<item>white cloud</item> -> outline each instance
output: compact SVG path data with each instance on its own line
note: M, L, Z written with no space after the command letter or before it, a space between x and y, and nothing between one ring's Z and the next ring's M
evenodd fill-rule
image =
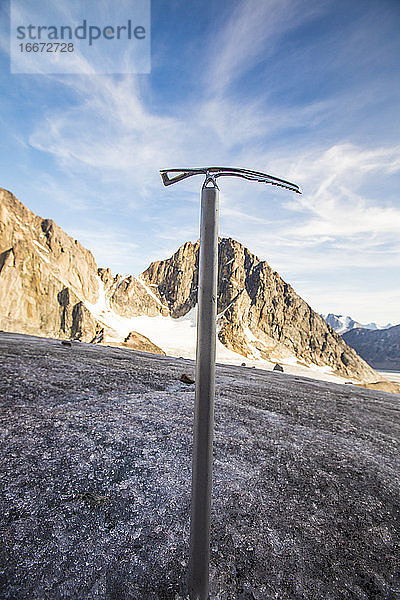
M259 169L300 184L304 190L303 196L292 195L252 184L225 180L221 186L221 212L224 234L235 237L290 278L312 271L318 274L339 271L347 264L359 269L393 268L399 265L400 208L365 189L370 179L395 177L400 169L400 146L368 145L335 138L316 144L313 129L320 121L336 119L346 103L350 106L355 96L358 105L372 100L352 91L290 108L274 104L267 94L239 101L230 94L231 84L239 79L249 67L273 52L279 37L326 8L323 2L310 11L309 4L301 1L249 0L237 4L226 23L218 25L218 34L207 50L209 64L205 76L207 83L205 96L182 107L181 116L171 116L172 111L154 112L145 101L147 92L143 78L65 77L57 80L76 96L74 108L53 110L37 125L29 140L33 147L54 156L62 168L78 180L89 175L100 185L114 186L120 193L120 212L130 205L140 205L144 221L151 221L147 204L154 206L158 198L197 202L199 180L161 191L158 169L167 167L198 166L215 163ZM170 254L177 248L173 242L197 237L197 221L193 220L194 210L183 215L176 202L170 213L153 211L151 225L159 230L151 248L144 250L154 258L163 258L165 246ZM116 265L138 249L119 231L99 228L98 236L93 237L83 231L81 241L91 248L100 263ZM312 133L299 143L277 142L273 136L284 129L294 131L300 126ZM312 292L318 298L345 303L347 291L359 302L357 292L344 289L336 294ZM367 317L356 315L364 320L378 318L371 314Z
M91 170L107 180L134 183L138 191L144 192L151 183L151 177L159 166L164 164L171 153L171 140L175 139L178 132L178 123L173 118L156 116L147 110L141 101L136 80L132 77L127 77L118 82L106 77L92 77L88 88L86 79L76 78L66 81L67 86L78 94L82 100L79 106L66 111L57 111L47 117L46 121L38 126L30 138L30 143L37 149L53 154L64 165L69 168ZM178 160L181 154L178 147L174 149Z
M359 268L399 265L398 240L400 230L400 212L397 207L379 204L380 199L366 198L357 191L369 177L390 176L399 168L399 147L362 148L354 144L344 143L305 150L300 154L297 148L286 148L285 155L277 158L264 150L256 155L250 137L260 131L262 120L256 110L253 124L251 106L242 110L244 117L243 126L250 139L240 151L240 164L262 169L261 165L267 165L272 174L293 180L304 188L304 196L278 194L271 200L271 190L245 182L224 180L221 186L221 232L241 240L253 251L270 262L278 270L291 274L307 272L310 268L317 272L340 269L347 263ZM120 210L133 201L127 190L134 190L144 215L143 199L159 196L161 187L157 168L188 163L194 165L212 161L238 164L233 142L241 136L240 113L240 106L230 118L232 122L221 128L221 119L206 119L207 128L189 129L193 119L189 113L182 119L153 115L141 99L137 79L124 77L120 82L94 77L89 90L79 77L67 83L81 98L80 106L69 111L50 115L46 126L40 125L30 138L34 147L53 154L65 167L77 173L91 171L99 180L122 189ZM158 245L165 245L161 240L176 239L177 243L197 237L197 221L193 211L187 213L190 224L180 210L167 217L164 212L152 214L153 226L159 222ZM168 197L197 200L199 182L194 180L190 186L162 191L167 203ZM99 261L107 244L112 251L111 237L105 236L102 243L90 243L91 249L99 248ZM213 113L223 115L225 103L213 103ZM120 239L120 253L114 254L114 265L124 254ZM278 215L271 204L282 208ZM246 198L250 196L255 201L249 205ZM125 256L133 252L128 244ZM206 101L204 111L210 110L210 104Z
M335 145L321 152L307 153L290 166L290 170L294 177L301 180L305 191L304 196L294 198L286 205L290 209L305 213L309 217L307 221L291 231L298 237L324 238L329 235L338 238L345 236L353 236L361 233L376 236L380 234L391 234L398 235L400 231L400 209L395 206L382 205L382 198L369 198L359 193L358 189L372 177L376 179L392 175L400 171L400 146L369 149L347 143Z

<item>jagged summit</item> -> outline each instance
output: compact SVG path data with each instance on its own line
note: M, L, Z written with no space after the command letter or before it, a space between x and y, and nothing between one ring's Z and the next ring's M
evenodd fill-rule
M295 292L266 262L262 261L241 244L231 238L219 239L218 316L219 340L228 348L243 355L266 360L295 356L300 360L322 366L327 366L349 376L356 374L361 378L371 376L371 369L345 344L340 336L304 301ZM195 243L187 242L169 259L152 263L141 276L163 303L169 307L172 316L179 317L186 314L196 305L197 299L199 241Z
M331 313L325 315L321 313L321 315L326 321L335 331L341 335L351 330L359 328L373 330L381 330L389 328L393 326L389 323L384 325L378 325L374 322L363 324L353 319L350 316L338 315Z
M98 269L93 254L68 235L52 221L35 216L9 192L0 189L0 328L9 331L63 338L78 338L84 341L99 340L133 344L144 337L159 351L174 349L179 357L190 343L190 356L194 355L195 323L197 297L199 242L186 242L169 259L153 262L139 277L114 275L106 268ZM223 350L228 357L244 357L255 360L284 360L316 365L350 378L371 381L377 380L377 375L318 314L313 311L278 274L241 244L230 238L219 239L218 325L219 351Z

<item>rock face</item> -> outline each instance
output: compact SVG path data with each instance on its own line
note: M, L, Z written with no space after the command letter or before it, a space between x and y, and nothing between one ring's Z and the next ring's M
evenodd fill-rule
M148 293L142 284L132 277L123 280L121 276L113 277L108 269L98 270L93 255L78 242L69 236L51 220L38 217L29 210L8 191L0 189L0 328L8 331L60 338L74 338L89 342L99 334L104 324L92 315L86 304L95 304L99 297L99 273L110 296L110 301L116 313L122 316L135 316L139 314L155 315L164 312L160 301Z
M152 263L140 277L113 275L109 269L98 269L92 254L64 232L53 221L36 216L7 191L0 189L0 330L68 339L106 341L150 347L152 340L139 341L127 320L139 316L180 318L196 307L197 299L199 243L186 242L170 259ZM341 375L367 381L377 381L377 375L318 314L313 311L276 272L233 239L221 239L219 243L218 328L219 341L229 349L251 359L264 359L276 362L292 356L306 363L331 368ZM131 330L133 339L123 341ZM122 335L117 329L119 325L126 332ZM155 344L153 350L163 352Z
M0 189L0 328L10 331L29 333L53 337L78 337L88 341L96 332L96 322L83 304L84 298L94 303L98 294L98 285L95 262L91 253L62 231L53 221L37 217L16 199L11 193Z
M150 265L146 271L142 273L141 278L147 286L151 286L157 296L166 307L167 305L172 317L177 318L182 316L189 312L190 309L194 308L197 302L198 268L199 242L186 242L170 259L154 262Z
M159 298L154 295L141 280L131 275L124 278L118 274L113 277L110 269L99 268L98 273L104 284L106 293L111 308L119 315L128 318L143 315L153 317L161 314L165 316L169 315L168 308L163 305Z
M373 367L379 369L400 370L400 324L383 330L369 330L358 328L347 332L343 334L343 338L348 345L355 349L360 356Z
M226 347L247 357L270 359L294 355L303 361L329 367L341 374L363 379L376 380L377 376L373 371L316 312L294 292L293 288L282 280L278 273L273 271L266 262L261 261L241 244L230 238L219 240L218 318L219 330L219 339ZM167 305L174 317L182 316L195 306L197 299L197 275L199 243L186 242L170 259L153 263L141 276L147 286L151 286L163 304Z

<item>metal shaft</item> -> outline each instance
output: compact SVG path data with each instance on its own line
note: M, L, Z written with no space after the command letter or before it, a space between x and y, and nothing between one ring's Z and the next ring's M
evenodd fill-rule
M196 374L192 482L191 526L189 568L189 594L191 600L208 600L209 594L210 518L212 483L212 458L214 415L217 293L218 257L218 188L212 179L207 178L202 190L201 199L200 246L199 269L198 310L196 364ZM206 187L211 182L214 187Z

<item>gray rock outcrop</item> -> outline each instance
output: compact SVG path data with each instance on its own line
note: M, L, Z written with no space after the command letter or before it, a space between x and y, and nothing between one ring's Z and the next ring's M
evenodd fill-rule
M193 386L178 382L182 373L193 374L194 364L188 361L84 344L74 344L68 349L53 341L0 332L0 383L2 472L0 565L0 597L4 600L186 600L187 565L189 550L190 494L193 435ZM216 390L213 483L211 519L210 599L228 600L398 600L400 525L398 510L400 499L400 427L399 396L299 377L218 364L216 371Z

